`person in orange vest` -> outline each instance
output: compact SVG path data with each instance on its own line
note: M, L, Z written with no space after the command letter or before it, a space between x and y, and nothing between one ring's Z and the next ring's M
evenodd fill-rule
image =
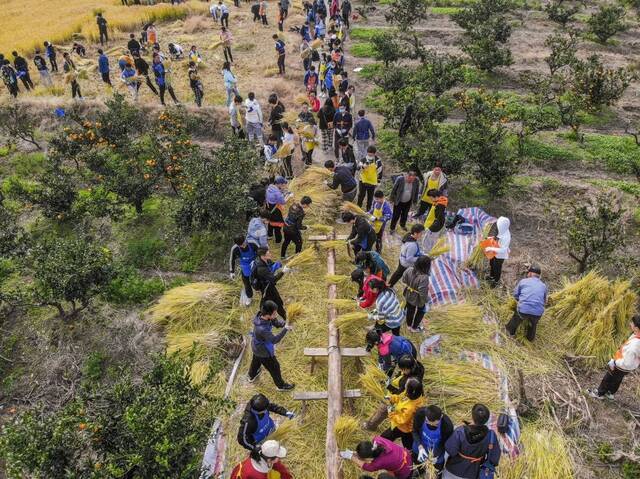
M637 369L640 365L640 314L636 314L631 318L630 325L633 333L614 355L614 357L609 361L607 370L598 388L592 388L587 390L590 396L597 399L603 399L605 398L613 400L625 376Z
M293 477L281 460L285 458L287 454L287 450L281 446L279 442L274 440L267 440L258 448L250 453L249 457L235 466L231 474L231 479L292 479Z

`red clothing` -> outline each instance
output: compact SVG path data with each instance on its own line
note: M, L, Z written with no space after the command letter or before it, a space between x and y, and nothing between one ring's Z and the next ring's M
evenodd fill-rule
M380 271L375 275L370 275L364 280L363 287L363 294L361 299L359 302L359 306L362 308L367 308L373 305L377 298L378 294L372 292L369 286L369 282L374 279L382 279L382 271Z
M315 113L317 113L320 109L320 100L316 97L312 99L310 96L308 99L310 104L311 110Z
M271 476L268 476L268 473L263 473L256 470L253 465L250 457L249 457L234 467L234 468L229 479L271 479ZM292 479L293 477L281 462L276 462L273 466L272 470L280 474L279 479ZM273 471L271 475L274 475ZM276 474L275 477L279 477Z

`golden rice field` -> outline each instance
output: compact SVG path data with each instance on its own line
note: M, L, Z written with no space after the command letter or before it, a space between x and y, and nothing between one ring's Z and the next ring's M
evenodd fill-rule
M73 39L78 33L82 38L93 41L98 38L98 34L95 16L98 11L102 11L109 24L111 30L132 30L149 21L167 21L185 17L189 12L200 13L208 11L208 3L199 1L191 1L175 6L166 3L150 6L123 6L119 0L51 0L44 2L37 0L3 0L0 18L0 44L5 55L16 49L24 53L31 53L36 47L41 47L44 40L48 40L54 43L65 43Z

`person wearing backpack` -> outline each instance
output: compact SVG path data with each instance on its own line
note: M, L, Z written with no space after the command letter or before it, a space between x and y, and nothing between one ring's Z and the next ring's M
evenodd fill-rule
M246 305L250 304L253 297L253 291L250 278L251 272L251 265L257 256L257 248L254 243L249 243L244 235L239 235L234 240L234 244L231 249L229 263L230 268L229 271L230 280L235 280L236 261L239 261L244 290L244 296L246 296Z
M56 58L57 54L55 48L53 44L47 41L44 42L45 51L45 55L49 60L51 67L51 72L59 72Z
M490 479L494 477L493 473L498 465L500 460L501 450L495 433L487 427L490 416L490 411L485 405L477 403L472 407L472 424L467 424L458 427L445 443L445 450L449 456L444 469L442 479Z
M279 306L272 301L267 300L262 303L260 311L256 315L253 320L253 327L251 343L251 347L253 355L248 374L248 380L251 384L257 379L263 366L270 374L278 391L291 391L296 385L284 381L282 377L280 365L276 357L275 345L280 342L292 327L283 319L278 319L278 314ZM272 331L274 327L281 328L280 332L274 335Z
M378 350L378 362L382 370L386 372L390 378L393 373L395 367L403 356L410 355L414 358L417 358L417 349L410 340L402 336L394 335L390 332L381 333L379 330L373 329L367 332L365 337L367 345L365 349L369 352L376 346Z
M390 272L389 268L382 257L377 252L371 251L359 251L355 257L355 262L356 266L368 275L371 274L378 275L381 279L386 280Z
M251 269L251 286L262 293L261 305L268 301L273 301L277 306L278 314L286 320L286 312L283 301L277 289L277 283L289 269L285 266L283 268L281 262L272 262L271 251L267 248L258 248L257 253L257 257L252 264Z
M17 76L21 80L27 91L31 90L35 87L30 77L28 64L24 57L20 56L17 51L13 51L12 54L14 58L14 65Z
M0 68L0 74L4 83L12 97L17 98L19 91L18 80L16 72L7 59L4 59Z

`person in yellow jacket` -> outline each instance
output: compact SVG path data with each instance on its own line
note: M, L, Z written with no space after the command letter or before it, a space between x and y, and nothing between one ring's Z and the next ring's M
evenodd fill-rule
M426 405L426 400L422 383L417 379L412 377L405 383L405 389L401 394L389 396L390 405L388 409L388 416L391 426L380 435L389 440L394 441L400 438L404 447L410 450L413 444L413 420L417 409Z
M382 162L376 154L377 150L375 146L369 146L365 156L356 162L356 167L359 172L359 178L357 204L362 207L366 196L366 205L365 210L370 210L372 206L374 198L374 193L381 179L383 168Z
M418 209L414 216L414 219L420 217L429 212L434 203L432 198L427 194L432 190L437 190L440 196L448 197L448 179L442 170L441 165L437 163L433 170L428 172L423 175L423 189Z
M428 197L432 202L424 224L425 230L425 234L423 238L422 248L426 255L432 249L445 225L446 219L446 209L448 205L448 198L445 196L440 194L438 190L434 189L428 191Z

